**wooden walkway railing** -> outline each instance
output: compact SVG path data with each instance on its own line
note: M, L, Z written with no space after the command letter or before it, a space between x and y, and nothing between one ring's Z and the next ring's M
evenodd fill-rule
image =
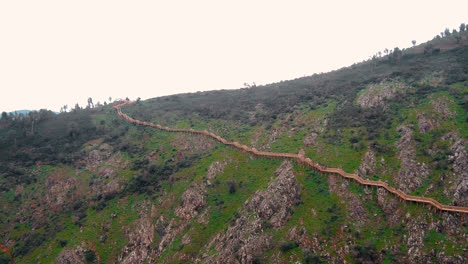
M337 168L326 168L318 164L313 162L310 158L306 158L304 155L289 153L263 152L239 143L240 142L231 142L213 133L206 130L200 131L201 130L185 129L171 128L155 124L134 119L121 112L121 108L127 105L134 103L133 101L123 101L114 103L113 107L117 110L118 116L123 119L135 124L153 127L162 130L170 132L179 132L195 134L200 134L212 138L225 145L228 145L260 157L267 157L292 159L302 165L312 168L320 173L335 174L347 179L355 181L364 186L374 186L383 188L403 201L414 202L419 204L431 206L434 211L458 213L463 215L468 213L468 207L452 206L442 204L431 198L408 195L382 181L374 181L364 179L355 174L347 173L341 169Z

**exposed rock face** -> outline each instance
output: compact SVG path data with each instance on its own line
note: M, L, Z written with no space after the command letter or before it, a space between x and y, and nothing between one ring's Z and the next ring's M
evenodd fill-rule
M96 179L98 180L92 181L92 185L90 190L89 192L93 195L94 195L99 199L101 198L106 199L114 197L114 196L120 192L122 188L120 184L115 180L112 180L106 183L105 181L101 179Z
M316 143L316 139L317 141L318 134L314 132L310 133L312 134L307 135L304 139L303 143L305 147L310 147L315 145Z
M466 263L466 256L461 255L446 256L445 246L438 249L433 249L429 252L423 251L424 246L424 238L428 232L435 231L458 236L457 238L449 237L446 238L457 244L464 244L468 243L466 234L463 233L459 219L457 217L450 214L444 214L440 220L433 218L430 212L427 211L417 215L406 214L401 220L404 224L405 230L408 234L403 236L403 241L407 248L407 255L400 262L417 264L420 263ZM437 242L443 244L444 241Z
M290 161L285 161L275 172L276 178L270 183L266 191L257 191L250 200L245 203L245 207L248 211L255 212L262 218L269 221L272 226L276 228L282 227L289 219L292 213L291 208L300 201L300 187L294 175L292 165Z
M298 203L300 198L300 186L294 175L292 165L290 161L284 161L280 167L275 171L276 178L269 184L266 191L257 191L252 198L248 200L240 211L240 216L235 222L225 233L219 233L204 249L209 250L213 245L218 253L199 261L206 263L253 263L256 256L261 256L265 250L272 246L272 236L263 232L265 221L267 221L275 228L281 228L289 219L292 213L292 206Z
M213 246L219 253L202 261L204 263L253 263L256 256L261 255L264 251L272 246L272 236L263 232L262 220L256 215L248 217L250 216L243 215L237 219L234 225L228 228L227 232L218 234L208 245L207 248L211 248Z
M408 248L408 255L411 260L416 261L416 263L420 263L422 255L423 255L420 251L420 249L422 249L424 245L424 238L425 234L426 224L418 221L419 222L411 222L411 224L407 227L408 235L406 238L406 244Z
M428 118L426 114L419 114L417 115L418 121L418 126L419 132L423 134L433 130L434 128L438 126L438 124L436 120L429 118Z
M224 169L227 164L227 162L225 161L217 161L213 163L208 167L206 176L207 180L206 184L211 185L211 181L215 178L217 174L222 173L223 173Z
M464 138L460 138L456 132L453 132L448 134L441 139L446 140L450 140L451 144L450 149L453 153L453 155L449 156L449 160L453 165L453 170L456 177L456 181L453 187L451 187L450 192L453 193L453 205L464 206L468 206L468 154L466 150L466 146Z
M408 126L400 125L397 129L401 136L400 140L394 144L399 151L398 159L399 158L401 162L401 168L396 179L396 183L398 184L398 188L405 192L409 192L412 191L422 184L422 180L428 176L430 172L428 165L423 163L421 164L416 161L416 152L414 146L413 138L413 134L412 130Z
M401 219L402 211L398 209L398 202L393 196L389 195L387 191L383 188L378 188L377 191L377 202L379 206L385 213L390 225L392 226L398 223L399 223L400 219Z
M398 82L383 82L379 84L374 84L369 86L367 91L363 92L357 99L357 104L364 108L371 108L380 106L384 106L385 99L393 98L397 92L405 87L404 83Z
M183 223L178 222L173 218L172 218L169 223L163 231L162 239L161 240L158 246L156 256L160 256L160 255L168 245L169 245L174 241L176 237L184 231L188 223L189 222L181 222ZM160 218L157 224L159 225L164 223L164 218Z
M185 220L189 220L196 216L199 212L201 208L202 208L206 205L205 188L202 184L195 183L185 190L181 198L182 202L181 206L177 208L175 212L178 217Z
M113 180L112 180L105 185L102 190L102 196L106 198L111 197L120 192L121 188L120 184L117 181Z
M348 190L349 183L346 181L339 181L342 179L335 175L331 175L328 177L329 187L329 191L332 193L337 193L339 196L344 198L347 203L346 207L350 212L351 217L357 220L358 223L363 224L367 219L367 212L364 206L357 196L353 193Z
M453 112L449 107L450 104L454 104L454 101L449 99L445 96L441 96L435 100L431 100L431 104L433 105L435 111L442 115L443 117L447 118L451 118L455 117L456 113L457 112Z
M57 257L54 262L56 264L85 264L84 257L85 256L81 254L81 250L74 250L67 248L66 248L61 251Z
M360 165L358 173L360 177L367 178L370 176L373 176L376 172L376 156L374 152L372 150L368 150L365 154Z
M304 227L298 227L294 226L296 227L291 228L288 233L288 237L290 240L295 242L302 248L312 249L313 247L313 243L312 239L308 236L307 231Z
M101 167L100 169L99 167L98 174L99 176L106 179L115 177L116 171L114 168L110 167Z
M121 255L119 257L119 263L130 264L134 264L154 261L151 256L153 252L151 245L154 241L154 237L155 227L152 220L150 211L149 206L149 202L147 202L142 205L142 210L140 213L140 218L134 223L134 227L132 231L128 233L128 238L129 242L122 251ZM151 210L156 210L153 206Z
M72 188L78 184L78 180L74 178L68 178L64 176L62 172L58 172L46 179L46 188L47 192L45 197L45 201L49 209L60 210L64 204L67 199L67 195Z
M88 159L89 163L94 165L101 162L102 160L102 158L99 150L91 150L88 155Z

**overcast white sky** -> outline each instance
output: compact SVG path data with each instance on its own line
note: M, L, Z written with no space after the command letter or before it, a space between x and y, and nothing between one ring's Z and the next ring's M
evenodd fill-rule
M362 60L386 48L410 46L413 39L419 43L431 39L446 28L457 28L461 22L468 22L468 1L421 1L417 0L367 1L300 1L248 0L224 1L220 0L156 1L82 0L78 1L56 0L8 1L0 1L0 88L1 92L0 111L48 108L56 111L65 104L72 106L77 102L84 105L89 97L102 102L109 97L149 98L176 93L239 88L245 83L265 84L333 70Z

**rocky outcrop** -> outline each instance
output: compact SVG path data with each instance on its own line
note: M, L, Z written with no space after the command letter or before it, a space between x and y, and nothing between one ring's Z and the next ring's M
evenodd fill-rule
M396 225L400 222L403 212L401 209L398 209L398 205L399 203L393 196L389 195L387 191L383 188L377 188L377 202L380 208L385 212L387 220L389 221L390 226Z
M48 209L53 210L61 210L65 204L68 199L72 198L68 195L72 190L72 188L76 187L78 183L78 180L74 178L70 178L65 175L66 173L62 171L57 171L47 179L45 184L46 189L45 202Z
M289 219L292 213L292 207L300 201L300 186L295 177L293 172L292 163L289 161L285 161L275 172L276 177L269 185L266 191L257 191L250 200L245 203L245 208L249 211L257 213L262 219L269 221L272 226L276 228L282 227Z
M227 164L227 162L225 161L217 161L213 163L207 168L206 179L206 183L207 185L211 185L213 180L215 179L216 175L223 173L224 169Z
M318 133L313 132L311 133L305 137L303 143L305 147L310 147L315 145L316 144L317 136L318 138Z
M288 239L295 242L296 243L302 248L307 249L312 249L314 246L314 241L310 238L304 226L300 227L294 226L296 227L291 228L288 233Z
M385 100L392 98L396 95L396 93L402 90L405 86L405 84L400 82L395 81L393 82L383 82L379 84L373 84L369 86L367 90L362 93L357 99L357 104L364 108L371 108L375 107L384 106Z
M357 196L348 189L349 183L346 181L342 181L342 178L335 175L330 175L328 178L329 188L329 192L338 194L341 197L347 202L346 209L350 211L351 217L356 220L356 223L363 224L367 219L367 212L364 206Z
M373 176L376 172L376 157L375 153L371 150L368 150L365 154L363 158L358 171L358 175L364 178L367 178Z
M419 114L417 115L418 123L418 127L419 133L421 133L423 134L433 130L435 128L439 125L437 121L428 117L427 118L427 114Z
M226 232L219 233L215 237L205 248L206 251L213 247L218 252L210 257L206 253L197 262L210 263L254 263L255 256L261 256L263 252L272 246L272 235L264 233L264 229L267 228L266 223L277 229L283 227L290 217L292 213L292 207L300 201L300 186L295 177L291 161L284 161L281 165L275 172L276 177L269 185L266 191L257 191L250 199L245 202L243 208L239 209L239 216Z
M106 179L113 178L116 176L116 172L117 172L115 168L111 167L100 167L98 171L98 175L102 178Z
M67 248L63 249L56 258L54 262L56 264L85 264L86 262L85 261L84 252L80 247L75 250L74 250Z
M263 220L257 215L248 216L246 215L242 215L236 220L234 225L230 226L225 233L220 233L208 244L207 248L213 247L218 253L202 261L202 263L254 263L255 256L261 256L265 250L271 247L273 242L272 236L263 232Z
M155 213L156 208L154 206L150 206L150 202L145 202L141 207L140 216L138 220L134 222L133 226L132 231L127 231L127 236L129 241L122 251L119 257L119 263L128 264L135 264L149 262L154 262L153 256L150 256L154 253L151 246L154 240L155 225L154 225L152 220L151 215Z
M430 172L428 165L424 163L420 163L416 161L416 152L414 146L413 138L413 134L412 129L404 125L400 125L397 129L401 136L400 140L394 144L399 152L398 157L401 162L400 169L396 178L396 182L399 189L405 192L410 192L414 190L422 184L422 180L428 176Z
M201 208L203 208L206 204L206 200L205 193L206 191L204 185L195 183L188 187L185 191L182 196L181 201L181 205L175 210L175 214L180 218L184 220L189 220L196 216L199 212Z
M466 144L465 139L459 137L458 133L452 132L441 138L444 140L449 140L451 144L450 149L454 154L448 157L448 161L453 164L453 171L456 177L454 185L450 189L450 193L453 194L453 200L451 204L461 206L468 206L468 154L466 150Z
M100 164L102 162L110 158L112 154L112 147L107 144L102 144L93 148L93 150L89 151L86 163L88 167L89 168L93 168Z
M427 263L427 261L423 261L426 257L424 253L420 251L424 246L424 237L427 230L427 225L426 221L422 221L418 218L414 219L410 219L410 215L406 215L407 221L406 231L407 229L408 234L404 236L404 240L406 244L408 251L407 251L410 262L417 263Z
M449 106L454 104L454 101L450 99L445 96L441 96L434 100L431 100L431 104L433 105L435 111L442 115L442 117L447 118L452 118L456 116L456 112L451 110Z
M158 245L157 249L156 256L160 256L163 251L171 244L172 244L176 237L182 233L185 229L187 226L189 222L185 221L183 222L179 222L172 218L163 230L161 234L162 237L160 242ZM157 225L158 226L164 225L166 221L164 217L161 216L158 220Z
M59 254L56 258L53 263L58 264L80 264L91 263L87 259L88 255L89 257L91 252L94 256L94 263L100 263L101 258L99 254L97 253L95 245L91 243L82 242L81 244L77 246L74 250L70 248L64 248Z

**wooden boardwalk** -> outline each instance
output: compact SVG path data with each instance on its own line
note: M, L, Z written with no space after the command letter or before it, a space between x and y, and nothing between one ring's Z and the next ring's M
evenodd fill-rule
M430 207L435 211L444 212L458 213L462 215L468 213L468 207L452 206L442 204L431 198L408 195L397 189L389 185L385 182L368 180L362 178L356 174L347 173L341 169L337 168L326 168L315 163L311 159L299 154L287 153L267 152L259 151L254 148L251 148L238 142L229 141L213 133L206 130L200 131L201 130L185 129L171 128L155 124L134 119L123 113L122 114L121 108L135 102L132 101L122 101L114 104L113 106L117 111L119 117L129 122L134 124L153 127L162 130L170 132L178 132L196 134L200 134L213 139L225 145L228 145L259 157L277 158L284 159L290 159L295 161L304 166L312 168L318 172L323 173L337 175L349 180L352 180L364 186L372 186L384 188L390 193L396 196L402 201L412 202Z

